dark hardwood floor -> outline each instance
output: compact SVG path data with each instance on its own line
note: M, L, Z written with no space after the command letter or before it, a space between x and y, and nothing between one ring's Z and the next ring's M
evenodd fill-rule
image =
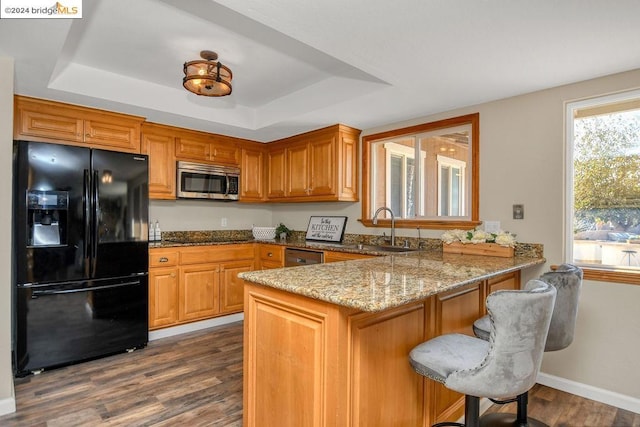
M0 417L0 426L59 427L88 426L242 426L242 322L232 324L151 342L145 349L55 370L16 380L17 413ZM640 415L619 409L537 384L530 393L529 413L551 426L640 427ZM489 411L515 412L514 404L493 406Z
M98 426L242 426L242 322L150 342L146 348L127 354L122 354L42 373L16 380L16 413L0 417L0 426L45 426L49 427Z
M640 414L635 413L584 398L538 384L536 384L529 393L528 415L554 427L607 427L611 426L620 427L640 427ZM516 403L511 403L506 405L493 405L485 413L500 412L516 413Z

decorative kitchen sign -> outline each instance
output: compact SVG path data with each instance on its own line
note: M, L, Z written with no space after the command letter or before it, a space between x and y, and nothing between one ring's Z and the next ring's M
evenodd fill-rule
M340 243L343 239L347 217L345 216L311 216L310 218L305 240Z

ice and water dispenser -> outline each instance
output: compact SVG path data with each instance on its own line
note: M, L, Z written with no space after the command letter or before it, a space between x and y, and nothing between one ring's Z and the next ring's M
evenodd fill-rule
M66 234L68 217L68 210L69 196L67 191L32 191L27 192L28 229L29 242L29 246L42 246L67 245L67 238Z

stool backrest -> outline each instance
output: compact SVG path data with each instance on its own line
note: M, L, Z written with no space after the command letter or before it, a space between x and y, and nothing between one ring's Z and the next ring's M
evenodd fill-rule
M487 307L492 325L489 342L490 346L489 352L479 367L470 370L454 372L447 377L445 385L450 388L473 389L476 395L497 398L519 395L530 389L535 383L541 364L556 295L556 289L541 280L530 280L524 290L506 290L493 292L487 299Z
M557 291L557 295L546 344L545 351L554 351L563 349L569 346L573 340L578 308L578 302L582 284L583 276L583 271L579 268L570 264L561 264L556 270L544 273L539 279L555 287Z

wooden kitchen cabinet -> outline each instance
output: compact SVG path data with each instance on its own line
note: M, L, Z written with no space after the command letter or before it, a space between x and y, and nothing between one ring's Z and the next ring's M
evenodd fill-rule
M219 310L221 314L232 313L243 311L244 285L244 281L238 278L238 274L254 270L254 259L250 260L232 261L220 264L220 306Z
M286 197L286 148L282 145L278 145L273 148L269 146L266 156L266 166L267 184L266 195L268 199L282 199Z
M284 246L265 244L258 244L258 251L259 268L263 270L275 268L280 268L284 267L284 252L285 248Z
M183 129L178 129L176 133L175 153L176 159L181 160L210 163L234 166L239 166L239 152L238 143L235 138Z
M337 135L323 135L313 139L308 144L309 164L308 162L309 172L309 180L311 185L309 189L310 196L336 195L338 184L336 179L338 165L336 164L338 144L336 140Z
M481 317L484 313L484 304L483 299L485 282L478 282L446 293L435 295L433 299L435 315L434 336L450 333L459 333L473 336L472 326L474 321ZM455 392L434 381L429 381L427 394L432 397L431 406L435 423L458 418L454 415L464 407L464 395Z
M310 195L311 187L311 176L309 164L309 147L307 143L290 146L286 148L285 181L285 195L290 198L301 197L305 197ZM331 164L330 168L335 167Z
M178 293L179 271L178 267L179 253L175 248L159 248L150 250L149 259L149 327L151 330L174 324L178 321Z
M487 296L491 293L500 290L515 290L520 289L520 271L516 271L502 275L492 278L487 281Z
M419 302L382 313L360 313L349 317L351 352L349 357L352 371L349 380L353 394L351 405L351 418L346 425L359 426L423 426L412 420L420 420L425 410L425 393L422 378L414 373L407 359L410 352L414 347L424 341L426 312L424 302ZM390 406L395 411L387 411ZM385 405L379 405L382 400Z
M175 324L178 320L178 283L179 271L177 267L168 267L166 268L152 268L149 272L149 327L151 330L168 325Z
M150 248L149 277L149 328L156 329L201 320L243 311L243 288L244 282L237 277L239 273L253 270L255 265L254 244L245 244L179 247L171 248Z
M265 149L263 144L255 143L243 144L241 151L241 162L240 167L241 171L240 182L240 191L239 200L243 202L261 202L265 200Z
M358 167L358 140L360 131L343 125L335 125L330 127L284 139L269 144L267 156L267 198L271 200L289 202L322 201L357 201Z
M337 187L336 174L337 166L335 149L337 145L335 135L328 134L313 138L301 144L296 144L287 148L286 167L286 193L287 197L306 197L335 196Z
M166 199L171 200L176 199L176 170L175 147L175 138L170 127L145 122L142 126L142 153L149 155L149 199Z
M248 427L265 425L424 426L463 416L464 396L450 391L440 384L414 372L407 359L409 352L418 344L445 333L472 334L472 323L484 313L484 299L488 289L519 289L520 272L514 272L471 284L398 307L378 312L364 312L247 281L245 291L244 345L244 425Z
M141 125L145 118L52 101L15 95L14 100L14 139L57 143L128 152L140 153L140 137Z
M213 317L219 312L219 292L220 287L219 270L219 264L197 264L197 265L180 266L179 309L179 319L182 321L191 321L200 320Z

